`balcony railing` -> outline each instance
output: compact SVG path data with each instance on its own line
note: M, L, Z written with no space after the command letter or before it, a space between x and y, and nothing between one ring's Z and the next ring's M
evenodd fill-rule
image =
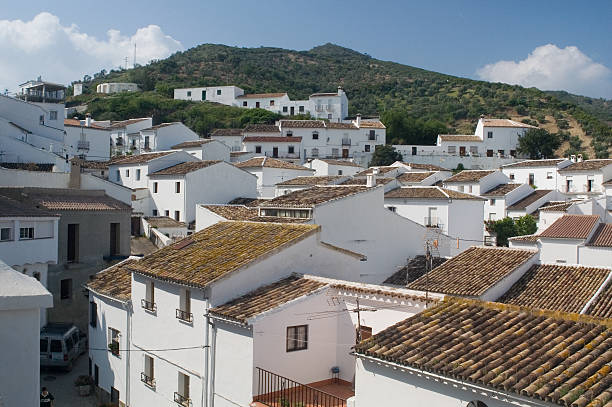
M157 311L156 304L153 302L148 301L144 299L141 299L141 306L146 310L151 312L155 312Z
M439 218L437 217L425 217L424 220L424 224L426 227L437 228L442 228L442 223L441 223Z
M561 192L571 194L573 193L578 194L586 194L591 193L595 194L598 193L602 193L603 191L597 186L593 184L589 187L589 185L588 184L584 184L582 190L578 190L580 189L576 186L574 185L570 185L568 186L566 185L561 187Z
M193 322L193 314L180 309L176 309L176 318L183 321L188 322Z
M156 382L154 378L150 377L143 372L141 372L141 381L150 387L156 387Z
M90 143L89 141L85 141L79 140L77 143L77 149L80 150L87 150L87 152L90 148Z
M184 396L177 392L174 392L174 401L179 404L185 407L190 407L192 404L192 402L190 398Z
M281 376L258 367L257 368L258 381L257 394L254 398L254 401L272 407L297 406L328 407L347 407L347 401L341 398L312 387Z

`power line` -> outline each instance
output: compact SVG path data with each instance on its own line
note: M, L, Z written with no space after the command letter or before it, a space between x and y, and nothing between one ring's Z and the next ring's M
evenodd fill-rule
M203 349L211 346L207 345L198 345L200 346L182 347L175 348L153 349L122 349L112 350L108 348L88 348L88 350L99 351L103 351L126 352L154 352L171 351L188 350L199 349Z

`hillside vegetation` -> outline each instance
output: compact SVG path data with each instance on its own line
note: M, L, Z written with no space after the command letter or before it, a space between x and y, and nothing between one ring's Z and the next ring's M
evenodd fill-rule
M240 48L221 45L204 44L147 65L128 70L105 72L96 75L91 85L104 81L125 81L138 83L146 93L140 95L97 97L91 102L92 95L82 95L73 102L87 102L96 118L118 116L120 111L133 116L153 114L155 121L186 118L199 124L193 129L202 134L214 123L223 126L254 118L240 119L241 113L232 113L230 119L215 115L231 111L217 106L208 108L194 106L190 103L171 100L174 87L227 85L232 84L242 87L247 93L287 91L292 99L306 99L312 92L335 91L338 85L342 85L349 96L349 114L380 115L386 125L391 118L396 123L417 123L420 127L413 131L406 131L406 125L389 127L389 143L434 143L436 131L445 130L449 132L471 133L480 114L513 119L539 125L562 135L564 143L557 153L583 152L590 156L606 157L612 147L612 130L605 120L612 116L612 108L609 102L562 93L543 92L537 89L471 80L433 72L396 63L378 60L346 48L328 44L305 51L295 51L276 48ZM123 109L118 103L129 102L131 109ZM196 118L197 114L208 114L209 118ZM257 120L272 119L258 114Z

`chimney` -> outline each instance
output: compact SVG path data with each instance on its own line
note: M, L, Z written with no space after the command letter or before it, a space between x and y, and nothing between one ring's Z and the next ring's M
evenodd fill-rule
M359 129L361 122L361 114L359 113L357 113L356 118L356 125Z
M576 155L570 155L570 161L573 163L577 162L576 161Z
M75 159L74 158L71 162L71 169L69 179L69 188L74 189L80 189L81 187L81 166L79 161Z
M577 156L577 160L575 161L580 162L584 161L583 160L583 158L582 154L578 154Z
M340 95L344 94L343 88L342 86L338 86L338 95Z
M91 125L91 115L89 112L86 116L85 122L85 126L88 127L92 126Z
M378 168L374 168L371 174L367 174L366 177L366 187L372 187L376 186L376 183L377 175L379 172Z

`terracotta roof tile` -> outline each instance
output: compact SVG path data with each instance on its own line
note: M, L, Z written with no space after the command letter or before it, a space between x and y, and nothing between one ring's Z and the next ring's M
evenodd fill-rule
M537 127L525 123L517 122L512 120L506 119L483 119L483 127L504 127L527 128L537 128Z
M90 281L87 283L87 287L96 293L111 297L123 302L129 301L131 298L131 272L129 268L130 265L137 261L129 259L127 260L112 266L92 276Z
M151 118L138 118L134 119L130 119L121 121L115 121L111 122L110 128L120 128L146 120L148 120Z
M294 137L266 136L248 136L243 138L243 142L259 142L282 143L300 143L303 137Z
M81 120L73 119L64 119L64 126L75 127L90 128L98 130L111 130L107 127L105 127L92 123L88 126L84 124L82 124Z
M223 161L217 160L206 160L202 161L192 161L180 163L155 172L149 174L149 176L170 175L182 175L205 168L210 167Z
M177 221L176 220L167 216L159 216L155 217L152 216L143 218L153 227L161 228L165 228L172 227L170 228L182 227L186 227L186 223Z
M347 129L356 130L357 128L355 124L353 123L343 123L333 122L329 122L325 124L325 127L329 129Z
M384 175L390 172L394 171L398 171L398 167L388 166L383 166L379 167L371 167L354 175L356 177L364 177L370 174L372 174L374 169L377 169L379 175Z
M245 267L251 263L285 247L293 244L319 231L319 226L313 225L245 222L220 222L156 251L129 267L132 271L158 279L203 288L227 274Z
M193 148L195 148L200 147L204 145L213 141L212 139L206 139L200 138L202 139L196 140L183 142L178 144L171 147L171 149Z
M231 128L227 129L214 129L211 134L211 137L226 136L242 136L243 129L237 128Z
M0 162L0 168L22 170L28 171L45 172L52 172L55 164L51 163L18 163Z
M523 210L538 200L549 194L553 190L536 189L534 192L518 201L508 207L507 210Z
M417 170L438 171L450 171L447 169L436 165L430 164L422 164L416 163L402 162L403 164L408 166L413 170L417 169Z
M264 98L276 98L285 96L288 94L285 92L279 92L275 93L263 93L247 94L241 95L236 97L236 99L243 99Z
M442 142L443 141L465 141L478 142L482 142L482 138L481 140L480 137L473 135L438 135Z
M228 220L241 221L245 221L257 216L258 216L258 209L255 207L249 207L242 205L231 205L203 205L201 206L212 212Z
M70 161L78 163L81 167L81 168L88 169L92 169L107 170L111 161L94 161L82 160L78 158L75 157Z
M242 162L240 162L235 164L236 167L241 168L252 168L256 167L275 168L281 169L300 170L304 171L315 172L312 169L285 161L278 159L267 157L254 157L250 159Z
M301 176L285 181L275 184L278 186L303 186L326 185L332 185L345 178L347 178L343 176Z
M517 188L521 186L523 184L514 183L510 183L508 184L501 184L483 193L481 193L481 196L504 196L513 191Z
M529 307L575 313L579 313L594 295L610 273L609 269L591 267L552 265L535 265L496 302Z
M604 247L612 247L612 223L601 223L587 245L591 246Z
M171 126L179 124L183 124L180 122L170 122L166 123L161 123L157 125L152 126L148 128L143 129L140 131L147 131L156 130L162 128Z
M566 212L574 203L574 201L561 202L557 201L551 201L544 204L541 208L540 206L539 211L544 211L546 212L551 211L555 211Z
M246 133L280 133L280 131L279 127L275 125L259 124L250 124L252 125L248 125L242 130L243 134Z
M357 167L361 167L360 165L350 161L331 159L320 159L321 161L325 162L330 165L343 166Z
M461 182L477 182L481 179L495 172L496 171L490 170L464 170L456 174L443 181L446 183Z
M531 243L535 244L540 236L533 234L531 235L516 236L508 238L508 240L512 241L516 241L526 243Z
M407 172L402 174L401 174L396 178L400 183L404 184L417 183L421 182L435 173L436 172Z
M586 160L579 162L574 163L564 168L559 170L559 172L581 171L594 170L598 170L604 167L612 164L612 159L594 159L592 160Z
M471 247L407 286L411 289L429 291L446 294L477 297L481 295L538 253L537 252L517 249L481 247Z
M213 308L209 310L210 314L219 316L233 320L245 324L251 318L289 302L311 294L328 286L326 283L321 282L295 275L294 275L271 284L263 286L245 295L235 299L227 303Z
M592 302L588 309L587 308L586 314L596 317L607 318L612 318L612 280L610 280L606 286L599 294L596 299Z
M280 123L281 128L325 128L325 122L320 120L281 120Z
M360 128L372 128L385 129L386 127L383 123L378 120L374 121L361 120L359 127Z
M418 255L408 261L407 265L403 267L391 276L385 280L383 284L388 284L404 286L416 280L426 274L427 270L426 257L423 255ZM440 266L448 259L439 257L432 257L432 264L434 268Z
M550 226L542 232L540 233L540 237L574 239L584 239L588 238L592 230L599 222L599 215L563 215Z
M367 178L350 178L340 183L339 185L361 185L365 186L367 183ZM395 180L393 178L377 177L376 181L376 185L385 185Z
M503 165L502 168L531 168L548 166L555 167L566 159L541 159L539 160L527 160L510 164Z
M257 207L262 201L262 200L255 198L241 197L237 197L239 198L235 198L226 204L231 205L243 205L249 207Z
M174 153L173 151L168 151L164 152L145 153L136 155L131 155L123 157L118 158L112 161L109 165L126 165L146 163L155 159Z
M317 205L330 201L346 197L366 191L368 188L364 186L341 186L335 185L333 186L316 186L309 188L292 192L261 203L259 207L266 208L311 208Z
M585 316L532 310L515 306L462 299L448 298L436 306L392 326L357 345L355 353L436 374L534 399L539 403L544 400L557 405L568 406L605 405L610 396L612 353L612 333L608 322Z
M13 188L0 188L0 195L8 197L15 201L19 201L25 205L29 205L49 211L131 211L131 206L104 194L100 191L84 191L69 189L54 189L19 187Z
M11 217L56 217L57 215L52 212L42 209L36 208L32 202L24 202L10 198L6 196L0 195L0 218Z
M403 187L397 188L385 193L385 198L421 199L441 199L446 200L450 199L483 201L483 199L475 195L455 191L435 186L414 186L410 187Z
M247 220L250 222L258 222L281 223L307 223L311 219L305 218L294 218L290 217L270 216L256 216Z

